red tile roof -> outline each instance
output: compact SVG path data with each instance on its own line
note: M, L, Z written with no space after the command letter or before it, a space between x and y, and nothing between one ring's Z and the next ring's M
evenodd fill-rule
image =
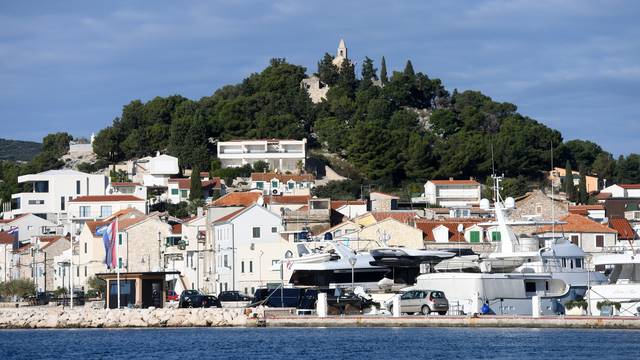
M0 244L11 244L13 243L15 239L14 236L11 235L6 232L2 231L0 231Z
M307 204L311 197L310 195L280 195L278 196L265 196L263 201L267 204Z
M240 209L230 213L214 221L214 223L218 223L230 221L231 220L241 213L247 209L246 207L241 209Z
M604 206L601 204L596 204L592 205L581 205L569 206L568 210L571 213L585 216L589 214L587 213L590 211L604 210Z
M341 207L349 205L366 205L368 201L364 200L331 200L331 208L335 210Z
M608 199L612 197L612 194L607 192L600 192L600 193L596 195L596 199L599 200L604 200Z
M172 234L181 234L182 232L182 224L179 223L177 224L172 225Z
M140 215L144 215L143 213L136 209L132 208L127 208L118 211L114 213L108 217L105 218L104 221L111 221L115 219L116 217L120 218L131 213L136 212L140 214Z
M225 195L213 201L212 205L217 207L232 206L248 206L257 202L257 200L263 195L259 192L233 192Z
M177 183L179 189L184 190L188 190L191 186L191 182L190 178L181 178L177 179L169 179L169 183ZM221 184L220 178L216 177L209 180L201 181L202 187L205 188L219 188Z
M42 247L41 250L44 250L52 245L62 239L69 241L70 240L65 237L61 236L55 236L54 238L47 242L47 244ZM43 241L42 238L44 237L40 237L40 241L42 242Z
M71 200L70 202L123 202L127 201L131 202L136 201L145 201L145 200L132 195L92 195L88 196L80 196L76 198Z
M94 237L100 237L96 235L96 229L102 226L107 224L109 222L101 221L87 221L85 224L89 229L91 233Z
M372 193L373 194L378 194L391 198L395 199L399 199L399 197L392 194L382 192L378 191L374 191L370 193L370 197Z
M559 220L567 223L562 225L556 225L555 228L556 232L583 233L617 233L617 231L581 215L570 213ZM552 231L552 226L548 225L542 227L535 232L537 233L543 233Z
M406 224L415 222L418 216L417 216L416 212L398 211L378 212L371 212L371 214L378 222L388 218L392 218L396 220Z
M625 189L640 189L640 184L619 184L617 185Z
M618 240L632 240L636 238L636 233L631 226L628 220L624 218L611 218L609 221L609 226L614 229L618 232Z
M275 178L281 183L285 183L291 180L295 182L311 182L315 180L315 177L311 174L302 174L298 175L292 174L270 173L264 173L256 172L251 174L251 181L269 181Z
M480 185L477 181L473 180L454 180L451 179L447 180L430 180L433 184L440 185Z

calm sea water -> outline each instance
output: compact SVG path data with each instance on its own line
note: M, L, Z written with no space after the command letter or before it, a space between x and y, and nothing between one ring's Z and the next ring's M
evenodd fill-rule
M474 329L452 328L249 328L218 329L204 328L183 329L134 329L40 330L0 330L0 359L85 359L108 358L131 359L195 359L199 358L244 359L278 359L282 358L319 359L394 359L401 360L419 358L444 359L569 359L640 359L640 331L582 330L552 329Z

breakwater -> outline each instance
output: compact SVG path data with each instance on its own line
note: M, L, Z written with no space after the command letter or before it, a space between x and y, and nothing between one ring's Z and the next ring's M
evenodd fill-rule
M151 327L209 327L248 326L247 318L242 308L205 308L183 309L166 308L162 309L97 309L88 307L75 309L52 307L35 307L31 308L0 309L0 329L58 328L121 328L134 327L138 328Z

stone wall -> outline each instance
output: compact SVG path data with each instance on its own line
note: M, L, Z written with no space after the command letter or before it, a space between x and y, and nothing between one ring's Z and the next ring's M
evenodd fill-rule
M0 309L0 329L45 328L109 328L132 327L208 327L247 326L248 320L244 308L211 308L177 309L168 308L160 309L93 309L88 307L77 309L63 309L59 307L33 307L35 308Z

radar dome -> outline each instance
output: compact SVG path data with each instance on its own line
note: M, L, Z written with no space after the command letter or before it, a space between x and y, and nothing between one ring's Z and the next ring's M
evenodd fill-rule
M480 200L480 208L483 210L489 210L490 206L490 201L488 199L484 198Z
M505 200L505 207L509 209L515 208L515 199L512 197L507 197Z

